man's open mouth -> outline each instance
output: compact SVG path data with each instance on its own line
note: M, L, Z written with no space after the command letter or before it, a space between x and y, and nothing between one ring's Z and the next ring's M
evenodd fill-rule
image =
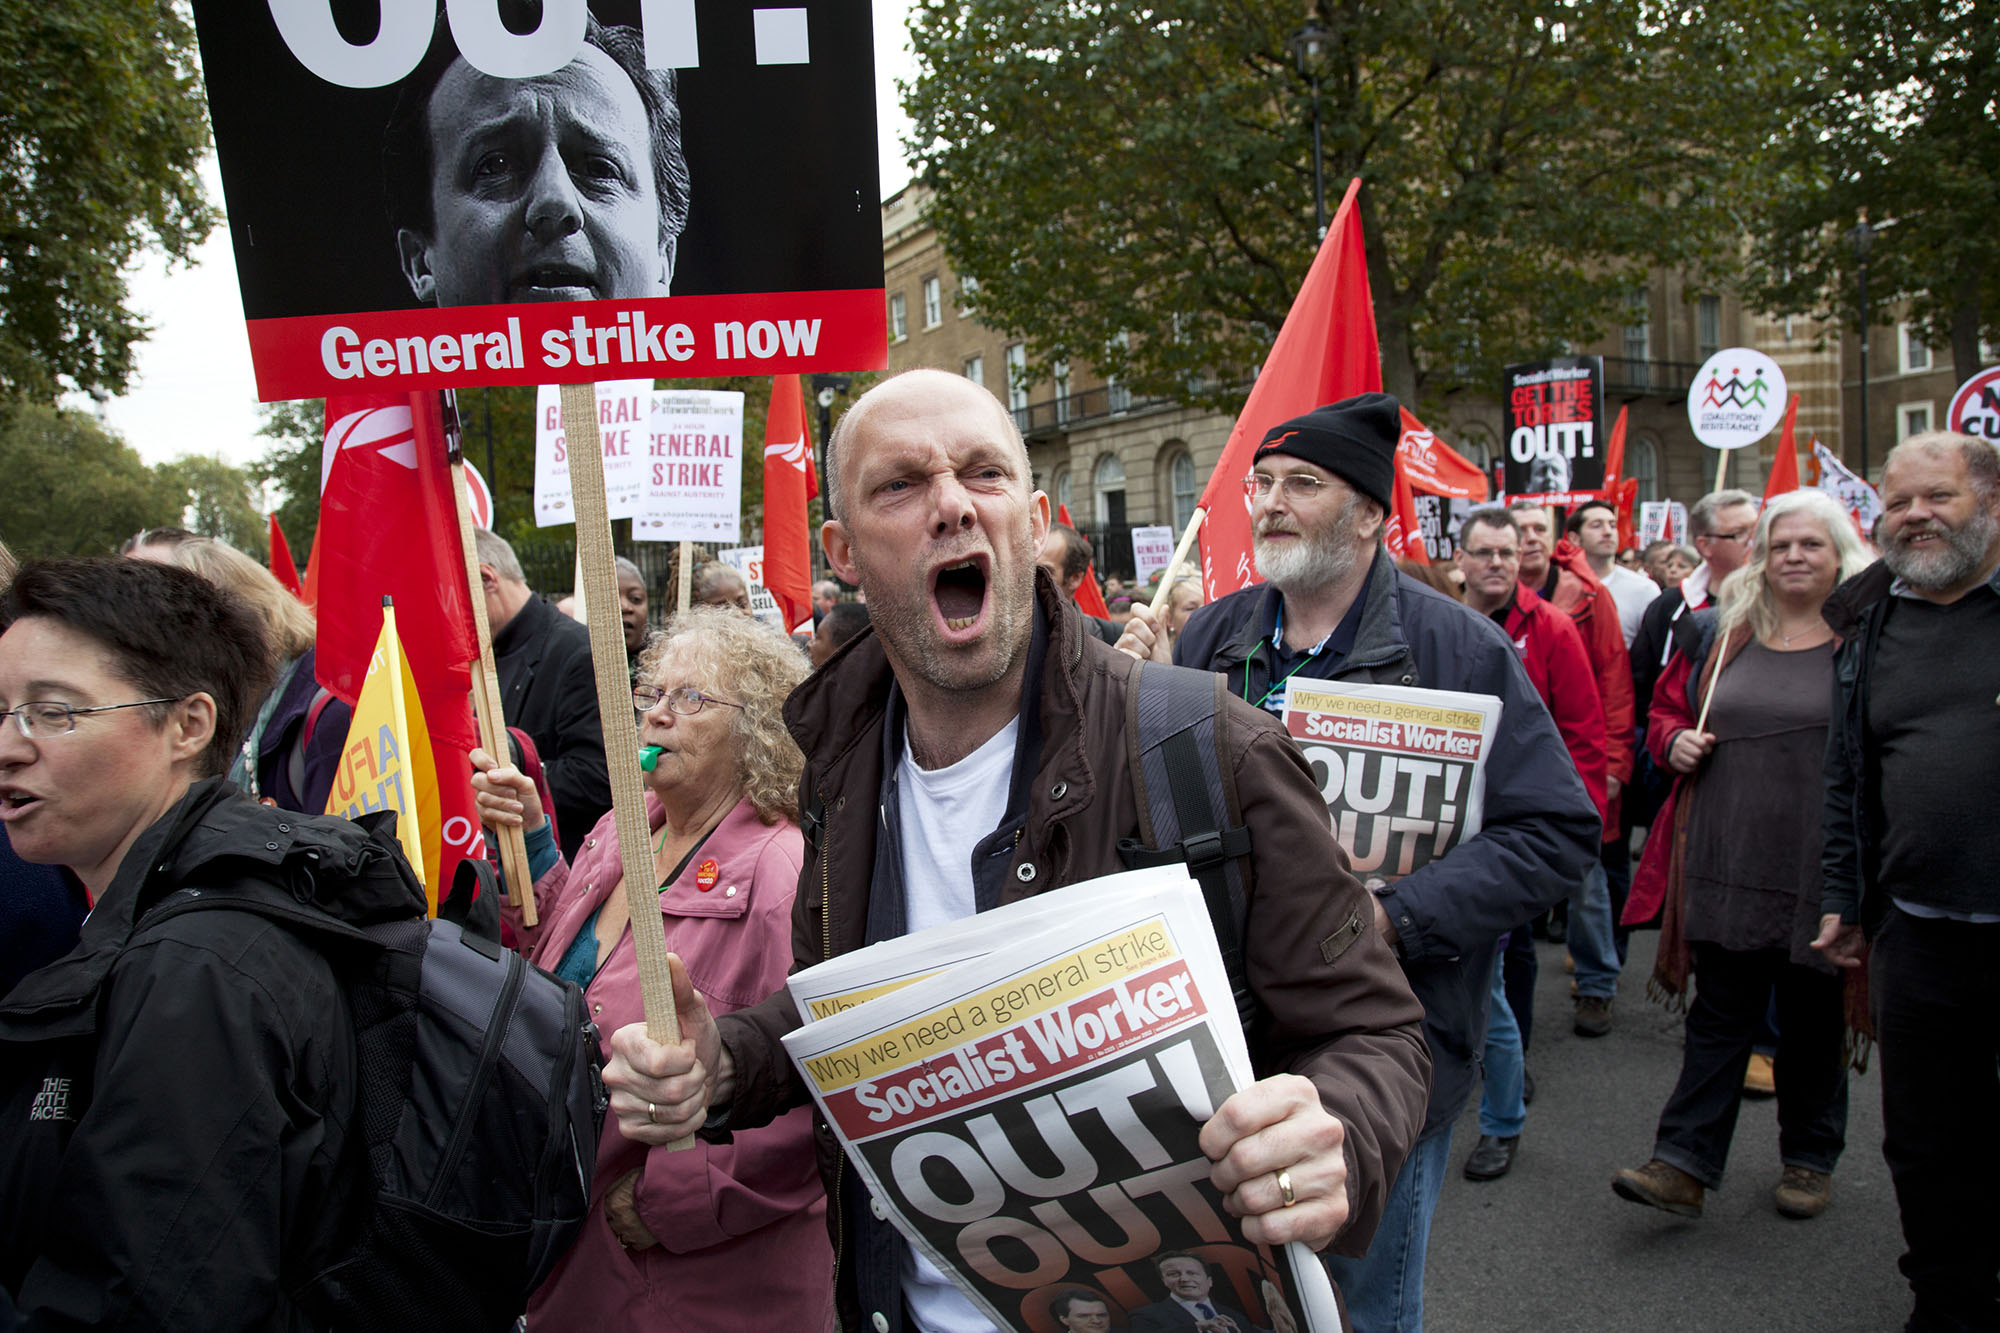
M987 572L979 559L967 559L946 565L938 570L933 581L933 595L940 615L948 629L958 631L969 629L978 621L983 610L988 583Z
M0 819L11 818L40 803L40 798L31 794L14 789L0 789Z
M596 296L596 276L594 272L576 265L561 263L534 265L516 276L512 285L517 298L529 300L553 300L590 299Z

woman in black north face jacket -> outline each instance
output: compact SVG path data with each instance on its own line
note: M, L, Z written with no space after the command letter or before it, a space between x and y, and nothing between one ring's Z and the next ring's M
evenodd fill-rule
M0 819L22 858L70 867L91 893L94 909L73 952L21 980L0 1008L0 1327L11 1303L23 1328L278 1330L310 1327L283 1293L328 1253L364 1164L347 1150L355 1100L352 1020L331 968L303 935L347 929L314 905L307 865L333 890L360 834L343 823L257 806L220 778L263 687L262 628L249 613L189 571L137 561L53 561L24 569L0 602ZM179 910L205 894L234 897L246 909Z

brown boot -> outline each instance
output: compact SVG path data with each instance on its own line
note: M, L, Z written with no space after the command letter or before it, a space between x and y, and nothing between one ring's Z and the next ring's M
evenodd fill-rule
M1742 1091L1744 1096L1755 1098L1769 1098L1776 1094L1773 1057L1753 1052L1747 1067Z
M1624 1169L1613 1175L1612 1188L1620 1197L1682 1216L1701 1217L1705 1191L1702 1184L1686 1173L1655 1158L1638 1169Z
M1778 1213L1788 1218L1804 1220L1818 1217L1829 1205L1831 1193L1831 1174L1802 1167L1786 1165L1783 1169L1780 1182L1773 1193Z

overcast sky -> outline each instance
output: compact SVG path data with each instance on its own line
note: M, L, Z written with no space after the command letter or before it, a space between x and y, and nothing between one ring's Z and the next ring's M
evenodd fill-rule
M237 464L249 463L263 451L257 399L234 264L226 227L219 227L199 251L196 264L169 272L165 260L153 255L132 275L131 305L155 330L139 350L130 392L105 404L104 419L151 464L193 453L218 454ZM897 140L909 129L897 103L893 82L911 76L913 66L905 31L909 0L873 0L881 189L885 198L908 183ZM211 197L219 206L223 196L212 159L202 173Z

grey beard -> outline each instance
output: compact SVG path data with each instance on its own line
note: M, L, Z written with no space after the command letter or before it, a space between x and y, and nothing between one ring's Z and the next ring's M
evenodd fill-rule
M1886 544L1883 559L1893 573L1915 588L1931 591L1952 587L1975 574L1986 559L1996 534L2000 534L2000 521L1981 509L1956 529L1934 524L1942 530L1943 544L1922 550L1908 546L1900 533Z
M1261 538L1253 538L1253 549L1259 573L1281 592L1324 588L1344 579L1355 568L1361 553L1352 542L1319 543L1309 540L1270 546Z

